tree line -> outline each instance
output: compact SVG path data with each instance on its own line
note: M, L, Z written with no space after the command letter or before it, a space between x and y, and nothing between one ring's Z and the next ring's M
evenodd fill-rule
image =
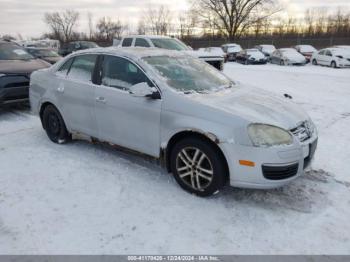
M94 25L92 12L87 14L88 25L88 32L78 32L77 27L81 14L75 11L53 12L45 14L44 21L51 31L44 36L67 42L79 39L110 42L115 38L121 38L123 34L135 33L140 34L170 35L185 39L193 37L206 39L209 37L213 39L226 39L232 41L245 37L255 38L276 36L281 37L327 37L331 36L338 37L350 37L350 11L339 8L336 12L323 8L308 9L300 19L295 16L283 16L279 13L283 10L274 0L191 0L191 9L176 16L166 5L150 6L143 11L135 28L130 30L130 25L125 24L119 18L101 17Z

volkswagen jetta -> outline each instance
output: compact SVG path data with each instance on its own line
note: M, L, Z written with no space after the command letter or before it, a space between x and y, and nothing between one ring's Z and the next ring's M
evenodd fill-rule
M234 82L219 71L204 62L180 52L148 48L103 48L76 52L48 69L37 71L32 76L30 85L30 99L32 108L40 117L49 138L56 143L64 143L70 141L73 134L79 133L95 139L113 144L160 159L182 188L200 196L208 196L217 192L226 184L237 187L265 189L283 186L301 175L314 156L317 144L317 131L309 116L300 108L287 99L283 100L272 94Z

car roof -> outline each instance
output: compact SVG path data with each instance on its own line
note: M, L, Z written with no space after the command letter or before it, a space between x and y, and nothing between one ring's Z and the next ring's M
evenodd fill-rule
M136 59L139 59L144 57L157 56L175 56L179 57L184 55L184 53L179 51L162 49L158 48L154 48L134 47L109 47L105 48L99 47L101 48L96 48L88 49L76 52L71 55L88 54L101 54L118 55Z
M129 36L124 37L124 39L127 38L149 38L164 39L176 39L168 36L154 35L131 35Z

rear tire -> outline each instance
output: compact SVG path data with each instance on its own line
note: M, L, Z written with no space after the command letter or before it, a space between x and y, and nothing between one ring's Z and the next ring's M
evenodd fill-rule
M281 60L280 63L281 66L285 66L285 64L284 60Z
M44 110L42 119L43 123L43 126L50 140L55 143L59 144L63 144L68 142L71 141L71 135L67 130L66 126L62 117L58 110L52 105L48 105Z
M170 155L170 166L174 177L180 186L182 188L186 191L197 195L201 197L205 197L210 196L220 191L226 183L227 174L226 165L220 154L214 146L202 139L190 137L182 140L175 145Z

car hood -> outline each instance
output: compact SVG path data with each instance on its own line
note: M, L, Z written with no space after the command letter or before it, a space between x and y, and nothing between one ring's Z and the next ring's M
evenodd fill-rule
M252 123L262 123L277 126L289 130L294 128L300 124L300 123L309 119L308 115L297 105L281 96L281 98L276 95L257 88L242 85L238 85L230 89L215 93L209 94L197 94L189 95L190 99L200 103L226 112L247 120Z
M271 49L264 49L261 51L265 54L271 55L275 50Z
M295 52L296 53L284 53L283 56L284 57L292 61L298 62L302 62L305 61L305 57L299 53Z
M50 66L51 65L42 60L38 59L33 59L31 60L0 60L0 73L24 74L29 74L36 70L46 68Z
M337 56L341 56L346 59L350 59L350 52L346 51L347 52L337 52L333 55Z
M248 54L250 55L250 58L253 58L257 60L262 59L266 58L264 57L266 56L262 53L260 52L256 52Z

